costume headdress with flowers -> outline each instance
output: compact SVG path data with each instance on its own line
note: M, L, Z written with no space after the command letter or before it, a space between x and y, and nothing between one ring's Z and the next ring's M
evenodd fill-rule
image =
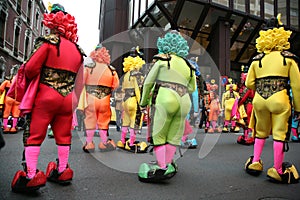
M90 53L90 57L95 61L99 63L104 63L108 65L110 64L111 60L111 58L108 50L100 44L98 44L95 49L96 50L94 50Z
M232 78L228 78L228 84L226 86L226 91L228 91L231 87L235 92L237 89L237 85L233 83L233 82Z
M272 51L282 51L286 50L290 48L290 44L288 41L289 38L292 33L293 32L284 30L282 22L280 20L281 15L279 14L276 18L272 18L267 21L266 26L264 29L259 32L260 38L259 36L256 40L256 47L258 52L261 53L269 53Z
M160 54L174 54L181 57L185 58L189 53L189 47L187 41L176 31L170 31L172 32L168 32L163 38L158 38L157 44L158 50Z
M129 56L125 58L124 59L123 66L123 70L125 73L129 71L136 70L134 69L139 70L145 63L145 62L141 57L137 56L135 57Z
M240 77L241 79L241 80L245 81L247 76L247 66L246 68L243 64L241 67L241 72L242 72Z
M53 6L50 2L48 8L50 12L51 13L44 13L44 17L43 21L42 21L45 26L53 30L55 30L61 35L67 39L75 43L78 41L77 30L77 25L75 22L75 17L67 13L62 5L58 4L53 4Z

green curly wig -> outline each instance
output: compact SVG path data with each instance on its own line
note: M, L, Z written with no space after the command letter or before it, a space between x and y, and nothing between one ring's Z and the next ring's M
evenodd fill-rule
M189 47L186 40L178 33L173 32L169 32L162 38L158 38L157 45L158 49L160 54L165 54L169 53L174 54L181 57L185 58L189 53Z

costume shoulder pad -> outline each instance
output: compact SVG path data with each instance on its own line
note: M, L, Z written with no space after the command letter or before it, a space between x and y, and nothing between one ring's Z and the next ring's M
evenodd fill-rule
M257 55L252 59L255 60L260 60L266 55L263 53L261 53Z
M77 49L78 49L82 56L83 56L87 57L83 49L77 44L76 45Z
M171 60L171 56L168 54L156 54L158 55L154 55L153 60L156 60L154 61L159 60L167 61Z
M116 68L111 65L108 65L109 69L112 71L116 71Z
M53 34L48 34L50 35L41 36L36 39L36 44L34 45L38 45L38 44L46 42L51 44L58 45L60 43L60 39L57 35Z
M283 51L282 50L281 55L286 58L291 58L298 62L300 61L300 58L294 54L288 51Z
M196 69L196 68L192 63L187 60L188 59L183 58L188 66L189 66L190 69L195 71Z

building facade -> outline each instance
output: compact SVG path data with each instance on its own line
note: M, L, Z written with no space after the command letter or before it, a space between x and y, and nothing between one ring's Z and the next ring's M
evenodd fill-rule
M191 52L199 56L199 64L205 75L213 73L211 66L211 62L207 59L205 52L209 54L222 75L238 78L240 73L241 65L250 66L251 58L256 54L255 41L259 34L267 19L281 14L281 19L286 29L292 30L292 34L290 38L291 47L290 51L300 57L300 30L299 26L300 22L299 12L300 6L298 0L129 0L125 1L119 0L102 0L101 4L100 31L100 42L119 32L129 30L137 33L128 35L128 41L131 41L130 45L145 46L148 38L147 34L142 32L143 28L152 27L158 27L165 31L175 29L186 35L192 39L191 48ZM128 44L115 44L108 43L113 52L116 45L120 49ZM146 57L152 57L155 51L149 51L145 49ZM118 29L111 24L122 24L121 28ZM202 48L198 48L194 43L200 44Z
M35 39L43 33L44 33L45 29L42 23L43 13L47 12L42 0L0 0L0 66L4 75L8 75L10 71L11 66L17 64L21 64L28 57L32 50Z

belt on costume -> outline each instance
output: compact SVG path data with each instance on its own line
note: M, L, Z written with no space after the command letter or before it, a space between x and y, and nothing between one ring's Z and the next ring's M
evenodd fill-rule
M41 83L45 84L59 92L62 96L67 96L73 90L76 76L76 73L69 71L60 69L56 69L45 66L43 66L41 71L41 75L40 82Z
M127 88L129 89L125 89L124 101L125 101L129 98L131 97L135 97L136 96L135 91L135 89L133 88Z
M112 91L113 90L109 87L100 85L85 85L86 91L87 93L92 95L98 98L99 99L104 98L106 96L110 95Z
M265 77L263 78L257 79L255 80L256 92L261 96L266 99L276 93L283 90L288 88L288 78L284 77Z
M157 85L161 87L163 87L171 89L175 91L181 96L185 95L188 91L187 87L177 83L167 82L161 81L157 81Z

